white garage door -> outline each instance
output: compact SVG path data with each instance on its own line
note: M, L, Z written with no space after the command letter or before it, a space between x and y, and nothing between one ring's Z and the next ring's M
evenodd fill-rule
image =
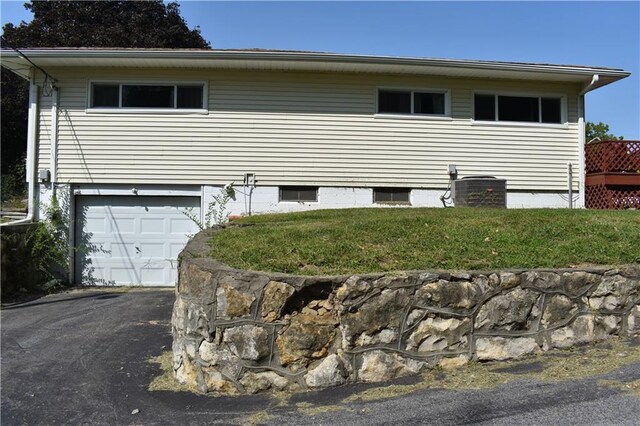
M177 256L184 247L190 236L198 232L198 226L183 213L189 209L199 218L200 212L200 197L100 196L77 196L76 201L76 245L78 249L75 265L76 281L90 284L145 285L174 285L177 280Z

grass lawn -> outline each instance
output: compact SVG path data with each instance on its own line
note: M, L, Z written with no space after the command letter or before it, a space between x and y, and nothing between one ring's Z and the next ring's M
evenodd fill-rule
M226 229L215 234L210 241L212 257L231 266L251 270L273 271L307 275L320 275L430 269L470 269L568 267L589 264L620 264L640 262L640 211L607 211L552 209L480 209L372 208L365 209L323 210L300 213L253 216L236 221ZM249 227L238 227L233 224L253 224Z

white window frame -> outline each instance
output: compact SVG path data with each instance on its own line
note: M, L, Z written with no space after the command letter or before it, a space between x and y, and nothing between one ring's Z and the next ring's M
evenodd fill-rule
M568 117L567 98L567 94L557 93L521 92L505 91L477 90L472 93L471 105L472 109L471 120L471 125L496 126L529 127L569 128ZM522 121L499 121L499 108L497 96L521 97L538 98L539 119L542 120L541 101L542 98L559 98L561 103L560 107L561 117L561 123L555 123L532 122ZM494 102L496 120L475 120L475 95L491 95L495 97L495 104Z
M208 114L208 81L163 81L147 80L143 81L135 80L89 80L87 84L87 98L86 113L106 113L125 114L129 113L178 114ZM174 105L177 105L177 86L202 86L203 94L203 108L166 108L162 107L158 108L136 108L122 107L122 85L151 86L174 86ZM92 107L93 88L93 84L114 85L119 85L119 107Z
M380 86L375 88L375 104L374 117L379 118L412 119L419 119L451 120L451 93L450 89L437 88L409 87L385 86ZM378 112L379 108L379 94L381 90L403 92L411 92L411 113L382 113ZM444 114L430 114L414 113L414 93L425 93L444 94L445 106Z

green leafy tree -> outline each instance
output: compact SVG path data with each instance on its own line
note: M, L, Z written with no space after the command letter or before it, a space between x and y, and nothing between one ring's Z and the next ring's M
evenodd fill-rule
M173 2L166 4L159 0L139 1L34 1L25 3L24 7L33 13L32 21L15 25L9 22L3 26L2 48L76 47L165 48L210 48L210 44L201 35L199 28L190 29L180 14L179 5ZM22 158L26 150L28 83L3 68L1 78L1 116L2 174Z
M609 126L602 122L597 123L587 122L585 128L585 140L588 142L594 139L605 140L622 140L625 139L621 136L619 137L609 133Z

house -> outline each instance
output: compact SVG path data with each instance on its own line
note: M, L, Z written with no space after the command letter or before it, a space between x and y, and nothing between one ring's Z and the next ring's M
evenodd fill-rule
M67 196L75 224L70 231L73 244L91 248L73 254L75 282L92 278L95 282L125 284L171 284L176 280L175 262L188 237L199 229L185 212L202 221L208 205L224 186L232 183L238 192L227 206L232 215L323 208L384 206L393 203L415 206L443 206L440 197L449 186L449 165L455 165L460 176L491 175L507 180L507 207L568 207L571 196L577 196L577 206L584 206L584 94L630 75L617 68L464 60L410 58L282 51L115 49L59 49L2 50L2 65L30 81L28 173L31 191L29 215L37 218L39 204L48 200L54 187Z

